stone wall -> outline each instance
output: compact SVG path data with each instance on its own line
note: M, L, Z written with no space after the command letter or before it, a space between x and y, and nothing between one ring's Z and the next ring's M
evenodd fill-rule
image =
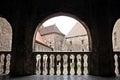
M114 26L113 31L113 35L112 33L113 39L113 51L120 51L120 19L118 20L117 21Z
M47 52L51 52L52 50L52 48L46 45L39 42L35 42L34 45L34 50L32 51L37 52L41 52L42 51Z
M64 39L64 36L56 33L51 33L53 34L50 34L42 36L48 46L52 47L54 51L62 51L62 47Z
M12 39L12 30L10 25L7 21L6 19L0 17L0 51L11 51Z
M88 37L87 35L82 35L84 36L80 36L74 37L66 38L67 50L68 51L89 51Z

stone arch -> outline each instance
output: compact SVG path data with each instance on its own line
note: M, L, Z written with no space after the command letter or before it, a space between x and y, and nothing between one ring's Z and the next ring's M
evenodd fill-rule
M0 51L11 51L12 49L12 28L10 24L5 18L1 17L0 18Z
M118 19L115 23L113 28L112 37L113 49L113 51L120 51L120 19Z
M43 23L47 20L54 17L59 16L65 16L70 17L77 20L78 22L82 24L86 31L88 36L88 41L89 47L89 51L92 51L92 39L90 31L88 27L85 23L85 22L80 19L76 16L69 13L60 12L56 13L55 13L51 15L50 15L40 22L37 27L34 33L33 42L32 50L34 48L35 36L36 38L37 31L39 28L41 24L42 26L42 22Z

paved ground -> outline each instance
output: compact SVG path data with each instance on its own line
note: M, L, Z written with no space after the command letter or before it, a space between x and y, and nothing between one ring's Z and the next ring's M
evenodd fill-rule
M7 76L0 76L0 80L120 80L120 76L108 78L104 77L100 77L87 75L83 76L79 75L81 76L73 75L75 76L69 75L70 76L64 75L59 75L61 76L53 75L55 76L49 75L34 75L30 76L26 76L22 77L11 78Z

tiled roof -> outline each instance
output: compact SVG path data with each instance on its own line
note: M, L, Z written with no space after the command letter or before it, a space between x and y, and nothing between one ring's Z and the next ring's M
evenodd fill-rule
M37 41L43 44L47 44L45 42L39 33L40 32L37 32L36 37L36 41Z
M82 35L86 35L87 33L83 25L79 23L76 23L75 25L66 36L66 38L71 37L73 37Z
M39 31L42 37L42 35L44 35L53 33L57 33L63 35L64 35L57 27L55 24L53 25L47 26L40 29Z

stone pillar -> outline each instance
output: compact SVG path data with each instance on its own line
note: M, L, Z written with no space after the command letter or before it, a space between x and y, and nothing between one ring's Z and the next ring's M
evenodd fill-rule
M112 51L112 27L113 26L109 25L113 23L109 23L109 17L102 16L102 18L100 15L99 17L95 17L99 19L97 20L96 18L96 25L97 26L93 27L92 38L92 52L89 57L89 74L93 75L104 76L113 76L115 75L114 70L114 55Z
M13 36L13 45L11 61L10 75L15 76L22 76L34 74L34 65L33 67L34 63L33 65L34 58L32 52L32 46L33 36L32 36L34 31L33 31L31 23L32 25L32 23L28 17L29 16L24 16L20 14L18 14L16 19L16 21L14 21Z
M90 11L89 14L89 25L88 25L90 28L92 40L92 52L89 56L89 73L90 75L105 76L113 76L115 75L114 70L114 55L112 51L112 29L114 24L113 19L113 17L109 8L110 8L111 4L108 2L110 1L102 3L103 6L98 7L99 4L100 6L101 1L93 1L95 2L90 1L89 10Z

